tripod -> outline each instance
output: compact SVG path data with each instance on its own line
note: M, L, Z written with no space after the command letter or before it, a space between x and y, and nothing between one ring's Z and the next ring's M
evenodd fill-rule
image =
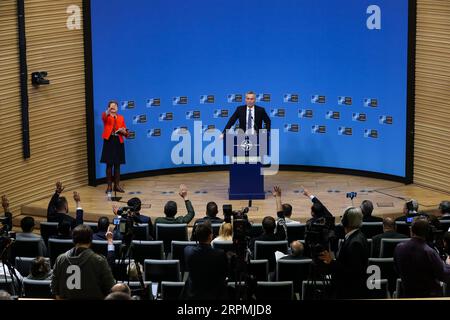
M324 300L331 299L331 283L327 273L326 267L324 263L318 259L317 255L318 253L314 245L310 244L309 247L309 251L311 254L313 260L310 266L308 278L307 283L308 289L310 286L312 291L311 300Z

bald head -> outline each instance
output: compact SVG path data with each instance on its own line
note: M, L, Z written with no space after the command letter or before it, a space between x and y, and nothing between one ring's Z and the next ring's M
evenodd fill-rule
M291 246L292 255L295 256L301 256L303 255L304 247L302 243L300 241L296 240L297 241L293 241L290 246Z
M384 232L391 231L395 231L395 221L394 219L390 217L387 217L383 219L383 228Z
M124 283L116 283L111 289L111 291L112 293L117 292L121 292L130 296L131 295L131 291L128 285Z

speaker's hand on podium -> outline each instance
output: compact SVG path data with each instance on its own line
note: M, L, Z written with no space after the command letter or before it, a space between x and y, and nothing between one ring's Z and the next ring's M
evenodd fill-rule
M182 184L181 183L180 188L179 194L184 200L184 201L188 200L187 194L188 192L186 185Z

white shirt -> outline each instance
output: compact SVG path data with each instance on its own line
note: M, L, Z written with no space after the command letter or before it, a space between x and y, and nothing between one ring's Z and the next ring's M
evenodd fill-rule
M246 130L248 127L248 125L247 121L249 117L249 111L251 115L251 119L250 126L252 135L254 131L254 114L255 106L254 106L250 108L247 105L246 110Z

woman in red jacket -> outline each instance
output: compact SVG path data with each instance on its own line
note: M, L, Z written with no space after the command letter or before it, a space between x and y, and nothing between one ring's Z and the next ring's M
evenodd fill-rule
M112 172L114 166L114 190L118 192L124 192L123 188L119 185L120 179L120 165L125 163L124 137L128 137L128 130L126 127L123 116L117 114L118 108L118 104L115 100L108 103L108 109L102 113L102 118L104 125L104 130L102 135L103 139L103 148L101 158L101 163L106 163L106 174L108 187L107 188L106 193L112 192Z

